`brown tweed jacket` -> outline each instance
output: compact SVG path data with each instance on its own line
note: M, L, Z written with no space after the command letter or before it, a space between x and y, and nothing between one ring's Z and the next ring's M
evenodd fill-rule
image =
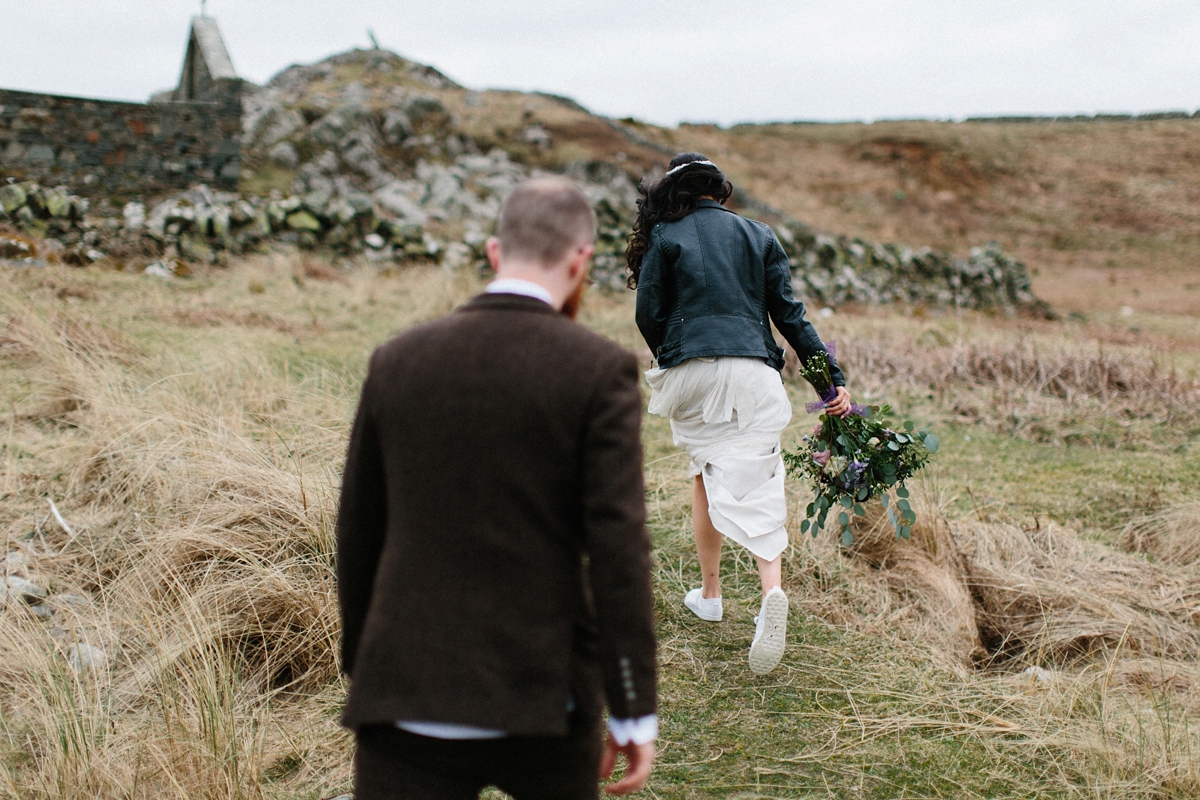
M656 711L656 665L640 439L641 402L635 356L559 314L537 299L505 294L483 294L442 319L410 330L378 348L371 359L349 445L337 525L337 573L343 625L342 660L351 682L343 723L351 727L398 720L434 721L504 730L514 735L565 735L568 705L598 716L604 701L616 717L637 717Z

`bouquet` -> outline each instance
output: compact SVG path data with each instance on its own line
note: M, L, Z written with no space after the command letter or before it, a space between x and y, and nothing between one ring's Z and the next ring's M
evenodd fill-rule
M807 508L801 531L811 532L814 537L825 527L829 514L835 511L843 545L849 546L854 542L850 527L851 514L864 516L863 504L878 496L898 537L908 538L916 518L904 482L923 467L939 446L938 437L908 421L893 423L891 406L866 406L855 404L844 418L822 414L811 435L803 437L801 447L794 451L785 451L783 457L789 473L807 480L813 485L816 495ZM835 342L826 343L826 352L816 354L801 365L800 373L816 390L821 400L806 405L808 413L815 413L838 395L831 378L829 359L836 351Z

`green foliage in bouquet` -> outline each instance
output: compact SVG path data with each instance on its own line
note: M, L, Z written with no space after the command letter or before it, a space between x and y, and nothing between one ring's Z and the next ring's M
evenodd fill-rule
M854 405L848 415L840 418L824 413L819 418L819 423L798 449L784 452L783 457L789 473L812 484L816 496L808 506L800 529L815 536L824 528L831 513L841 530L841 542L848 547L854 542L850 527L851 515L863 516L863 504L878 496L898 537L908 538L917 517L910 503L905 481L921 469L939 446L938 437L908 421L894 422L892 407ZM803 364L799 373L817 390L823 401L808 404L809 411L814 412L836 397L836 388L832 385L827 354L817 354Z

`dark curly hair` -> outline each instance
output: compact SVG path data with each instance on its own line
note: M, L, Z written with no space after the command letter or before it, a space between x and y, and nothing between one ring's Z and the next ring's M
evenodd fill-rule
M644 255L649 245L649 236L654 224L679 220L694 212L701 197L711 197L723 204L732 193L732 186L720 169L710 163L686 167L649 184L643 180L638 188L637 210L626 251L627 271L627 287L636 289ZM700 153L689 152L676 155L668 164L668 173L682 165L709 160Z

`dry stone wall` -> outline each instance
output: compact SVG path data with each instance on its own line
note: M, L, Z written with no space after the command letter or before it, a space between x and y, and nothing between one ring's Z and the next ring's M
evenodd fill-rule
M0 90L0 182L34 181L47 186L61 186L80 196L114 196L153 195L186 188L200 182L224 189L236 190L240 177L241 102L238 87L230 86L218 101L203 103L130 103Z

